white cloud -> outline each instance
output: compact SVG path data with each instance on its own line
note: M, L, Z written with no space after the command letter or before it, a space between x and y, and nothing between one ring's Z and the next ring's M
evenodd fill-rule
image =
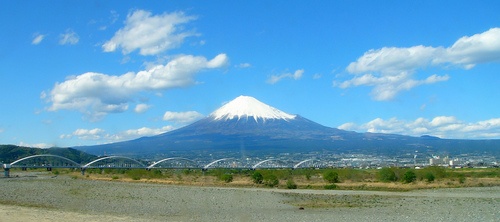
M27 143L21 141L18 145L19 146L27 147L38 148L42 148L42 149L54 147L56 146L54 144L40 143L33 144Z
M267 81L267 83L272 84L274 84L280 81L285 78L291 78L295 80L297 80L301 78L304 72L304 70L302 69L298 70L297 70L293 73L287 73L279 75L272 75Z
M71 136L75 136L83 140L98 140L102 139L103 136L105 136L105 132L103 129L97 128L93 128L95 129L78 129L74 131L71 135Z
M397 75L398 73L412 71L418 68L426 67L432 60L439 49L431 47L419 46L407 48L385 47L381 49L368 51L355 62L350 63L347 69L349 73L382 72L385 75Z
M235 66L238 68L250 68L251 66L251 64L249 63L241 63Z
M69 29L67 29L65 33L61 34L60 37L59 44L62 45L70 44L73 45L77 44L79 41L79 37L73 30Z
M373 98L376 100L381 101L393 99L399 92L409 90L417 86L427 84L431 84L442 81L447 81L450 77L447 75L441 76L433 75L423 80L415 80L411 78L411 74L406 72L402 72L396 75L387 75L378 77L371 74L367 74L360 76L358 76L350 80L345 81L337 85L338 87L343 88L348 88L348 87L365 85L374 87L371 93Z
M176 128L172 126L165 126L161 128L150 128L144 127L137 129L135 129L127 130L119 135L120 140L127 139L131 139L139 137L150 136L158 135L159 134L174 130Z
M479 63L483 63L496 61L500 61L500 28L492 28L485 32L473 35L474 36L465 36L456 41L451 47L447 48L443 55L435 58L433 63L437 64L446 63L450 63L460 65L467 69L469 69Z
M177 47L182 44L185 38L197 34L191 31L183 31L183 27L178 27L195 19L193 16L186 16L183 12L166 13L159 15L154 15L150 12L142 10L136 10L129 14L125 22L125 26L116 32L114 36L108 41L103 44L102 47L105 52L112 52L121 47L123 54L128 54L135 50L139 49L139 53L142 55L155 55L167 50Z
M36 45L40 44L43 40L45 37L45 35L41 34L35 34L35 35L34 39L33 39L31 44Z
M339 129L364 132L381 133L391 133L415 136L420 136L425 134L432 135L444 138L451 138L462 139L466 138L471 139L480 139L497 138L500 134L500 117L473 123L469 123L460 120L453 116L437 116L431 120L423 118L418 118L414 121L400 120L396 118L393 118L386 120L378 118L360 125L353 123L346 123L339 126Z
M137 104L134 110L134 112L139 113L143 113L147 111L150 107L150 105L144 104Z
M128 110L128 103L133 100L135 94L143 91L156 92L174 88L191 86L197 82L193 79L197 73L205 69L224 67L227 63L228 59L225 54L220 54L208 61L205 57L187 55L178 57L172 60L165 65L156 65L147 70L141 71L137 73L130 72L119 76L115 76L99 73L89 72L76 76L72 76L62 83L56 83L50 93L42 92L40 97L51 104L46 110L53 111L64 109L71 110L77 110L87 115L90 120L99 120L109 113L119 113Z
M411 89L420 85L433 84L438 82L447 81L450 77L447 75L432 75L422 80L414 79L413 75L417 70L432 66L433 67L446 66L450 64L469 69L473 67L478 63L483 63L496 61L500 61L500 28L493 28L487 31L470 37L466 36L459 39L450 47L433 47L420 45L406 48L388 47L370 50L354 62L350 63L346 69L350 73L354 75L350 80L340 81L335 81L334 86L344 88L362 86L368 86L373 87L371 94L375 100L391 100L402 91Z
M195 111L179 112L174 112L168 111L164 113L163 120L178 123L190 123L200 119L204 117L204 115Z
M144 127L136 129L131 129L127 130L114 134L109 134L104 130L99 128L89 129L76 129L73 133L60 135L60 139L67 139L76 138L80 140L88 141L89 140L94 141L98 141L102 143L121 141L129 140L139 138L137 137L152 136L164 133L172 130L176 128L172 126L165 126L160 128L152 128Z

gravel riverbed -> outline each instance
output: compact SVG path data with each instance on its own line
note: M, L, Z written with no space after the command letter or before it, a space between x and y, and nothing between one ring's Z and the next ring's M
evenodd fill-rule
M0 221L147 221L348 221L352 222L363 221L500 221L500 187L463 188L422 190L407 192L354 191L322 190L293 190L254 188L227 188L180 186L144 183L133 183L76 179L64 176L55 177L48 174L36 173L12 178L0 178Z

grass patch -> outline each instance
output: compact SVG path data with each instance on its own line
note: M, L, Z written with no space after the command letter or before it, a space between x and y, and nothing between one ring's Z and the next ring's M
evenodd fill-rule
M370 207L374 207L386 205L387 201L392 197L384 197L376 195L332 195L310 194L284 193L283 195L289 200L283 201L286 203L297 207L312 208L349 208Z

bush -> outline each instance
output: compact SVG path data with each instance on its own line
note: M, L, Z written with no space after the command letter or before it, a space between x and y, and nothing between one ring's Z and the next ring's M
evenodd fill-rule
M251 177L254 183L257 184L262 184L263 182L263 175L259 172L254 172Z
M332 171L328 171L324 173L323 178L326 181L330 183L338 183L339 181L339 177L337 172Z
M409 170L408 171L407 170L403 176L402 182L403 181L405 183L411 183L415 181L417 177L416 176L415 172L413 170Z
M233 181L233 175L229 174L223 174L222 176L221 174L220 180L225 181L223 182L229 183Z
M424 177L427 182L433 182L435 179L435 177L433 173L429 172L427 172Z
M395 172L390 168L382 168L378 173L378 180L382 182L393 182L397 180L397 178Z
M297 189L297 186L294 181L290 179L291 180L288 180L286 185L288 189Z
M458 178L459 179L459 183L462 184L464 184L466 180L466 177L462 174L460 174Z
M273 174L272 174L268 176L269 177L265 179L264 182L265 185L271 187L277 187L275 186L279 185L279 181L277 177Z
M325 185L324 188L325 189L332 190L337 188L337 185L335 184L327 184L329 185Z

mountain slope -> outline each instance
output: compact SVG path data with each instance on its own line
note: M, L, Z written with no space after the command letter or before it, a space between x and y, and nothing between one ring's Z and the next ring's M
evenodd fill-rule
M21 158L33 155L48 154L57 155L65 157L70 159L78 163L85 163L95 159L97 157L71 148L50 148L46 149L25 147L13 145L0 145L0 163L10 163Z
M240 96L218 109L205 118L182 128L151 137L145 137L129 141L95 146L79 147L77 148L93 154L108 154L138 156L148 156L165 153L180 152L280 152L299 153L325 150L337 152L350 152L380 154L387 154L412 152L416 150L456 152L470 152L479 148L499 153L500 140L446 140L428 136L420 137L414 137L391 134L361 133L346 131L321 125L298 115L291 115L261 102L252 97Z

